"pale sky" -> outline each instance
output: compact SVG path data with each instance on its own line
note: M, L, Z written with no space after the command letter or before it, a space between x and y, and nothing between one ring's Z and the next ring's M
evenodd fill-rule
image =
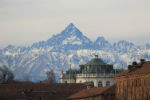
M8 44L17 45L30 45L34 42L45 40L49 38L54 34L60 33L70 22L74 23L76 27L78 27L82 33L91 39L94 40L99 36L104 36L108 40L112 42L112 43L121 40L127 40L132 42L136 44L150 43L150 24L149 26L150 20L150 0L0 0L0 48L6 47Z

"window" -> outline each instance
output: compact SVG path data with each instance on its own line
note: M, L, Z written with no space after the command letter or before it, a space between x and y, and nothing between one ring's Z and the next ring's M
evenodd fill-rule
M94 86L94 82L92 81L88 81L90 82L86 82L87 86L91 88L95 87Z
M81 83L82 83L81 79L80 82Z
M146 80L144 78L144 86L146 86Z
M94 86L94 82L92 80L90 83L93 88Z
M135 80L135 85L137 88L137 80Z
M101 81L98 82L98 87L102 87L103 85Z
M141 86L141 80L139 80L139 86Z
M108 80L106 83L106 86L110 86L110 82Z

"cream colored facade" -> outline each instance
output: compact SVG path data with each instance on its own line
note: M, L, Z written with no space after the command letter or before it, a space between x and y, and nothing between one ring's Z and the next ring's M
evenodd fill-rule
M72 77L68 77L70 76L63 73L61 73L60 78L60 82L63 83L80 83L93 82L94 83L94 87L101 87L110 86L114 85L114 74L76 74L75 78L73 79Z
M91 86L98 87L110 86L114 85L114 80L115 72L113 68L113 65L109 64L106 64L102 59L98 58L98 55L95 55L95 58L91 59L87 64L81 65L80 64L80 69L76 70L74 70L70 68L70 70L69 70L65 73L62 72L60 76L60 82L63 83L89 83L93 85Z

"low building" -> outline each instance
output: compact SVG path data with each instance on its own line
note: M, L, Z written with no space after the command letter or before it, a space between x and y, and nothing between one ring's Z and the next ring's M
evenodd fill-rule
M115 86L108 86L106 87L92 88L90 88L84 89L74 94L67 98L67 100L115 100Z
M150 100L150 61L146 61L143 59L141 59L141 63L140 61L139 63L133 62L133 64L128 66L128 70L126 70L122 72L115 77L116 87L116 99L119 100Z
M71 69L69 70L65 73L61 73L60 78L60 82L63 83L85 83L90 82L95 87L99 87L110 86L114 85L114 81L115 71L113 68L113 65L107 64L101 59L97 57L99 56L97 55L95 55L95 58L91 59L87 64L81 65L80 64L80 68L79 70L75 70Z
M30 83L20 82L18 83L1 84L0 85L0 100L64 100L69 96L81 90L86 88L87 87L83 84L63 84L57 83L53 84L41 83Z

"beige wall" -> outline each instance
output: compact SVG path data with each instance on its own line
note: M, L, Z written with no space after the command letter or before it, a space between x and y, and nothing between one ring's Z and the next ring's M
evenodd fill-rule
M99 78L94 77L93 79L93 77L89 78L83 78L85 77L81 78L82 77L76 79L76 83L81 83L93 81L94 82L94 86L97 87L98 87L98 82L101 81L103 85L104 88L106 86L106 82L109 81L111 86L114 85L114 78L101 77Z
M77 79L67 78L62 77L66 75L65 74L61 74L60 77L60 82L63 83L67 83L65 82L70 83L81 83L93 81L94 82L94 86L97 87L98 87L98 82L101 81L104 88L106 86L106 82L109 81L110 82L110 86L114 85L114 75L110 74L112 75L108 74L98 75L94 74L90 74L87 76L83 74L84 75L79 75L77 74L76 78Z
M60 83L76 83L76 80L74 79L60 79Z
M149 96L150 98L150 74L146 74L140 75L136 74L136 75L125 76L117 77L115 78L116 84L116 96L117 100L150 100Z

